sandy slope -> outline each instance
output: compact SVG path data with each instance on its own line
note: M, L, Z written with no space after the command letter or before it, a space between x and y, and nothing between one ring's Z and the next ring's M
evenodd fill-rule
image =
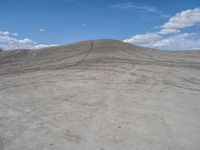
M98 40L81 42L66 46L55 47L43 49L36 51L21 50L13 51L5 51L0 53L0 150L200 150L200 51L170 52L147 49L112 40Z

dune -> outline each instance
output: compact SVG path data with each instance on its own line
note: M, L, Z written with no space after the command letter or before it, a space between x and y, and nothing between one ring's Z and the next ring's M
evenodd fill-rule
M90 40L62 46L52 47L37 50L22 50L2 51L0 54L0 150L113 150L200 150L200 51L195 50L185 51L164 51L146 48L121 42L116 40Z

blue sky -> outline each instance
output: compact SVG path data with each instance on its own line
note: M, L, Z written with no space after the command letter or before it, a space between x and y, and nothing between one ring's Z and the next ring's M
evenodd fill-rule
M196 49L200 48L200 0L126 0L128 1L122 0L0 0L0 48L6 49L25 48L38 48L47 46L67 44L70 43L83 40L96 39L116 39L131 43L149 47L171 50Z

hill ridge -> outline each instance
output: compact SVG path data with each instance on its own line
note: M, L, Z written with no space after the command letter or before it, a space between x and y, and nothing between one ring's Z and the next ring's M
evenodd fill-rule
M0 55L0 71L2 68L5 72L23 72L24 68L27 72L29 70L46 69L66 69L78 65L95 62L98 63L107 61L112 63L115 62L128 63L132 62L144 64L152 63L156 64L156 63L160 62L160 65L167 65L186 66L196 68L198 68L199 59L200 55L200 51L174 52L163 51L150 49L129 44L116 40L107 40L103 39L101 40L93 40L77 42L69 45L45 48L38 50L25 50L3 51Z

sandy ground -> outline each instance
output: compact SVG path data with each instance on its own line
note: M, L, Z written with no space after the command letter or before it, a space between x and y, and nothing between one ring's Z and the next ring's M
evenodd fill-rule
M169 52L147 49L112 40L100 40L98 41L87 41L65 46L55 47L34 51L23 50L11 51L5 51L0 53L0 150L200 150L200 51Z

